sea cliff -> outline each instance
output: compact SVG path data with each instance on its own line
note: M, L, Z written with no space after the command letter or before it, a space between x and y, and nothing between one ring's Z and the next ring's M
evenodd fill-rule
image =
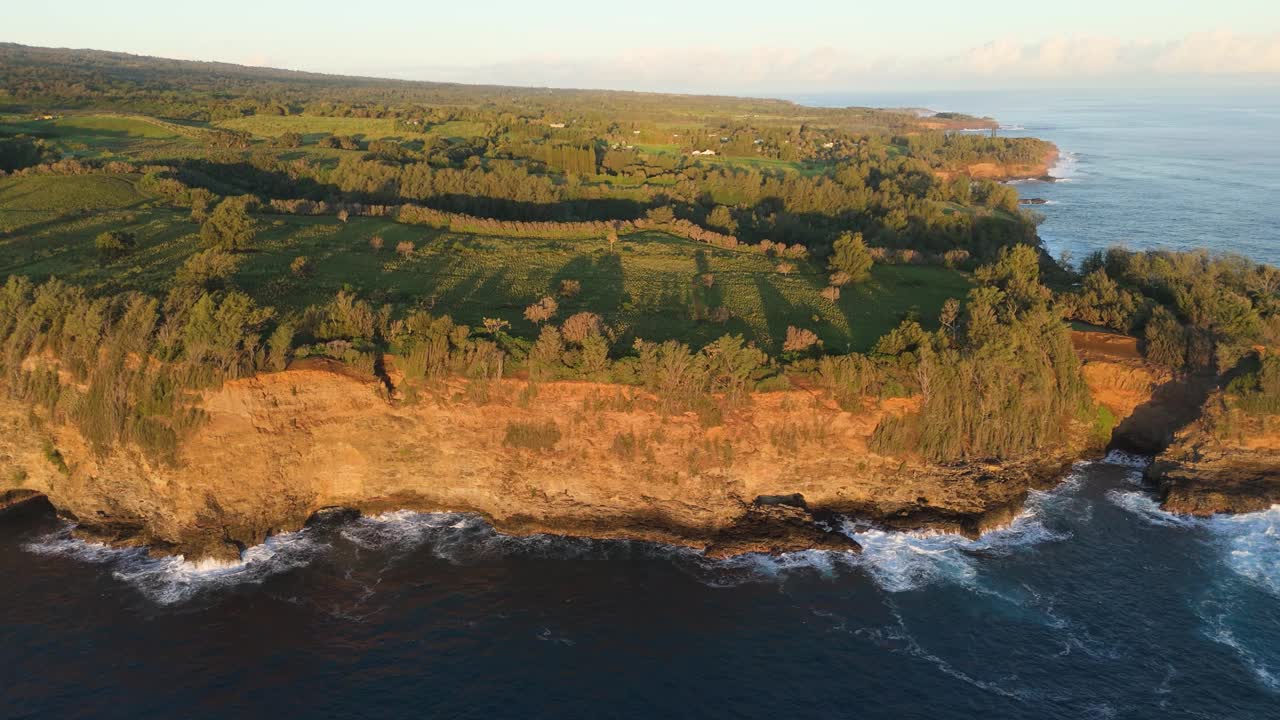
M7 427L0 445L0 474L23 491L41 493L88 536L194 557L232 557L274 533L298 528L326 508L478 512L503 531L636 539L693 546L717 555L822 547L857 548L830 527L837 517L851 516L896 529L936 529L974 536L1010 521L1020 511L1029 490L1057 482L1073 462L1102 449L1083 427L1070 444L1032 458L961 466L938 466L912 456L881 456L867 447L873 431L885 414L910 411L914 399L866 399L859 410L844 410L821 391L803 388L753 394L714 424L691 414L661 416L638 388L597 383L502 380L480 388L458 378L424 388L393 387L335 364L314 362L231 382L204 394L201 404L208 419L172 464L158 464L129 447L96 454L72 427L48 427L26 406L9 400L0 404L0 416ZM1076 332L1074 338L1093 397L1121 421L1141 410L1170 378L1142 362L1131 339Z

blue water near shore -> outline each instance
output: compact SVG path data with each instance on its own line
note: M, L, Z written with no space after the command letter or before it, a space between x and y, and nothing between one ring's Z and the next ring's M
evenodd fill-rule
M956 536L876 532L852 525L842 528L866 546L863 555L823 552L714 561L691 551L636 543L502 536L471 515L399 512L281 536L249 552L244 564L202 566L79 542L53 517L0 525L0 618L0 718L272 717L645 718L1274 718L1280 708L1280 508L1240 517L1195 520L1162 513L1141 486L1139 460L1115 455L1109 461L1081 464L1053 491L1035 494L1014 526L972 542Z
M1047 216L1039 234L1055 258L1067 250L1077 262L1090 251L1120 245L1135 249L1161 248L1174 249L1207 248L1214 251L1238 253L1268 263L1280 263L1280 87L1187 91L1157 90L883 93L796 96L788 99L819 106L909 107L962 112L999 119L1004 135L1041 137L1059 145L1063 161L1051 173L1062 180L1056 183L1027 182L1018 184L1021 196L1050 201L1033 209Z
M80 542L52 516L0 522L0 718L603 718L1162 718L1248 719L1280 717L1280 507L1249 515L1198 520L1163 513L1139 482L1142 459L1113 454L1107 461L1081 464L1053 491L1035 494L1014 526L972 542L956 536L881 532L851 524L841 528L865 546L864 554L813 552L712 562L693 551L635 543L502 536L471 515L399 512L275 537L234 565L197 564ZM1277 102L1264 98L1128 105L1048 94L849 98L848 103L918 105L988 114L1058 142L1071 160L1060 172L1074 182L1023 185L1023 195L1051 199L1043 232L1051 248L1076 253L1122 241L1133 247L1202 245L1277 260Z

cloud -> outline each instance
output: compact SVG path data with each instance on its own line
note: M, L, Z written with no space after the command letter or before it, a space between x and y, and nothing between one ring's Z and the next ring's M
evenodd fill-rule
M400 78L560 87L595 87L696 92L803 92L875 87L1012 86L1034 83L1115 82L1149 79L1163 81L1206 79L1226 75L1260 76L1272 81L1280 78L1280 33L1246 34L1218 31L1192 34L1170 41L1123 40L1114 37L1078 35L1053 37L1035 42L1001 39L951 55L927 57L865 57L853 51L829 47L803 49L764 47L737 50L712 47L628 49L607 57L577 57L569 54L545 53L510 62L467 66L438 65L404 67L388 71Z

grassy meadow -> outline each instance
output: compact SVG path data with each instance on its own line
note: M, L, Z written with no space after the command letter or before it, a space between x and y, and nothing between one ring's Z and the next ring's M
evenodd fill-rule
M203 146L199 138L201 128L188 128L172 123L139 116L104 114L63 115L51 120L34 120L27 117L0 117L0 131L42 138L63 155L85 159L108 159L119 156L141 159L180 157L198 153Z
M248 133L253 136L267 138L277 137L287 132L297 133L310 140L330 134L356 136L366 140L393 138L408 140L436 137L462 138L485 134L485 126L480 123L454 121L428 127L425 133L409 133L397 128L394 119L299 116L277 116L255 115L216 122L214 126Z
M933 325L944 299L964 295L969 283L962 274L936 266L876 266L871 282L844 289L835 303L819 295L827 283L825 268L809 261L795 261L793 272L778 272L778 261L749 251L721 249L654 232L625 236L611 249L606 241L533 240L451 233L371 218L302 217L258 215L256 250L243 254L233 284L284 313L327 301L343 288L398 309L425 308L472 325L489 316L510 321L516 333L532 335L537 329L523 318L523 308L544 295L556 293L563 279L581 282L581 293L560 299L559 319L584 309L598 312L626 338L681 339L697 347L726 333L740 333L777 352L789 325L815 330L831 351L865 350L908 315ZM53 276L103 292L133 289L163 294L179 264L201 248L197 227L184 212L162 206L136 189L136 176L24 176L0 180L0 274L24 274L38 280ZM126 229L136 234L138 247L120 259L102 263L93 247L94 237L110 229ZM289 265L299 256L307 256L314 270L308 278L293 274ZM377 234L385 240L382 251L373 251L368 240ZM403 256L394 250L401 241L415 244L412 252ZM711 319L719 306L728 310L728 318Z

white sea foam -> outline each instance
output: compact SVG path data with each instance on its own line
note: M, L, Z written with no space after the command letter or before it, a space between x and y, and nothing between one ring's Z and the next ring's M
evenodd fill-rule
M864 548L857 561L883 589L889 592L902 592L916 590L935 583L947 583L977 589L978 561L982 556L1002 555L1039 544L1067 539L1070 534L1051 530L1045 523L1045 518L1059 511L1067 504L1078 504L1072 494L1081 486L1082 475L1077 471L1072 473L1057 487L1049 491L1032 491L1022 512L1006 527L986 533L975 540L956 534L933 532L902 532L860 528L852 523L846 524L846 532Z
M224 588L245 583L258 584L272 576L308 564L325 546L317 542L305 531L275 535L262 544L247 549L238 562L228 562L209 559L188 562L183 556L151 557L144 548L118 548L82 540L72 535L73 525L68 525L24 545L25 549L36 554L65 556L84 562L110 566L113 577L131 585L150 600L163 605L185 602L205 591Z
M1144 469L1151 464L1152 460L1151 456L1134 453L1118 450L1111 450L1100 462L1105 464L1116 465L1133 468Z
M950 533L892 532L846 523L835 531L846 533L862 545L863 554L840 551L801 551L776 555L752 554L725 559L710 558L692 548L547 535L513 536L498 532L478 515L465 513L396 511L356 519L342 525L335 533L360 549L402 555L425 548L434 556L460 565L495 555L516 555L562 559L635 554L666 559L710 586L729 586L758 582L779 582L798 572L830 577L859 567L891 593L919 589L933 583L950 582L976 589L977 564L982 555L1003 554L1019 548L1070 537L1050 530L1043 522L1046 515L1057 513L1062 503L1081 504L1073 495L1082 478L1075 472L1051 492L1032 492L1022 513L1009 526L974 540ZM161 604L183 603L203 591L243 583L259 583L276 574L305 565L330 547L323 540L324 534L311 530L279 534L245 551L239 562L188 561L181 557L152 558L141 548L116 548L74 538L69 525L26 545L31 552L69 556L85 562L111 565L113 576L134 586L147 597ZM1072 508L1076 516L1089 513L1086 505Z
M1150 494L1139 490L1124 490L1114 489L1107 492L1108 500L1153 525L1178 528L1197 528L1207 531L1209 542L1218 549L1227 567L1256 587L1280 598L1280 505L1274 505L1267 511L1200 518L1166 512Z
M429 513L401 510L356 519L343 527L340 533L344 538L365 549L405 553L425 546L435 557L456 563L463 564L488 556L516 554L527 556L567 559L595 553L603 555L629 548L631 544L624 541L597 541L585 538L539 534L520 536L507 535L497 531L477 514L444 512Z
M1257 587L1276 597L1280 597L1280 505L1273 505L1268 511L1234 515L1219 515L1201 521L1208 529L1224 553L1225 562L1231 570Z
M1226 567L1247 585L1275 597L1280 597L1280 505L1274 505L1267 511L1200 518L1165 512L1147 492L1112 490L1107 495L1109 500L1153 525L1175 528L1196 529L1205 532L1208 544L1215 549ZM1230 625L1243 611L1239 606L1239 590L1230 583L1217 581L1211 589L1211 599L1200 613L1205 636L1232 649L1262 684L1274 691L1280 691L1280 670L1274 667L1255 649L1251 649Z
M1049 170L1049 175L1053 177L1059 182L1070 181L1074 179L1079 169L1080 155L1069 151L1060 153L1056 162Z
M1196 527L1197 521L1192 517L1168 512L1162 509L1159 504L1149 493L1139 490L1129 490L1111 489L1106 494L1107 499L1115 505L1137 516L1151 525L1170 527L1191 528Z

